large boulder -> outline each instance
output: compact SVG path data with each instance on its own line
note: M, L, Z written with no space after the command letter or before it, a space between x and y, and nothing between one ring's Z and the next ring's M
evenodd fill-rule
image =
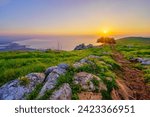
M71 100L72 95L72 91L69 84L68 83L64 83L57 91L53 92L52 97L51 95L50 100Z
M47 90L50 90L54 88L57 82L57 78L58 79L60 75L54 72L52 72L48 75L47 79L46 83L45 83L40 92L38 98L43 96Z
M4 85L0 88L0 99L3 100L19 100L26 99L26 96L32 92L35 88L37 85L38 84L43 82L45 77L46 76L42 73L31 73L29 74L24 77L19 78L15 80L9 82Z
M45 80L46 81L39 94L38 98L44 95L47 90L50 90L54 88L60 75L61 75L65 74L67 69L68 69L69 65L62 63L64 64L60 64L57 66L51 67L46 70L45 73L48 75Z
M103 90L107 90L106 86L100 78L92 74L85 72L81 72L77 73L74 77L74 83L80 85L82 89L82 90L89 91L93 91L97 90L97 92L99 92Z

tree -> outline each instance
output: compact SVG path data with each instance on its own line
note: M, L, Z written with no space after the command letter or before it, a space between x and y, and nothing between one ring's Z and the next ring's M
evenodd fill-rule
M108 37L102 37L98 39L97 42L97 43L110 44L111 45L112 44L116 44L116 42L114 38Z

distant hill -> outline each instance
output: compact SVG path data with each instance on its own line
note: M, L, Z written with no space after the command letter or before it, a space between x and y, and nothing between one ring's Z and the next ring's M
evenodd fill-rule
M150 46L150 38L142 37L124 37L126 38L121 38L117 40L117 43L120 44L134 44L132 45L137 44L149 44Z

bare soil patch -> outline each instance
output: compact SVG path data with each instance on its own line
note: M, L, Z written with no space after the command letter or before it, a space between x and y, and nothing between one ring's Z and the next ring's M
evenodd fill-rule
M113 54L113 58L121 65L121 70L116 71L116 74L118 78L116 80L117 86L118 84L118 89L113 89L111 95L112 95L112 99L122 99L129 100L127 99L134 100L146 100L150 99L150 93L147 86L144 81L144 77L143 72L133 67L131 62L125 59L123 55L120 53L115 51Z

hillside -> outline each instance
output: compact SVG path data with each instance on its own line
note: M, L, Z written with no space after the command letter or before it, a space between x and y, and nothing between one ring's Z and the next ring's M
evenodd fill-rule
M83 50L69 51L71 52L61 51L53 51L49 50L45 51L22 51L4 52L0 52L0 87L0 99L150 99L149 95L150 83L150 65L146 64L142 64L150 61L150 47L149 38L130 37L117 40L117 44L114 49L107 45L100 47L96 47ZM140 59L142 61L137 61Z
M140 45L143 44L150 45L150 38L140 37L124 37L126 38L121 38L117 40L118 44L124 44L125 45L126 44L131 45L131 44L135 45L136 43L137 45L140 44Z

